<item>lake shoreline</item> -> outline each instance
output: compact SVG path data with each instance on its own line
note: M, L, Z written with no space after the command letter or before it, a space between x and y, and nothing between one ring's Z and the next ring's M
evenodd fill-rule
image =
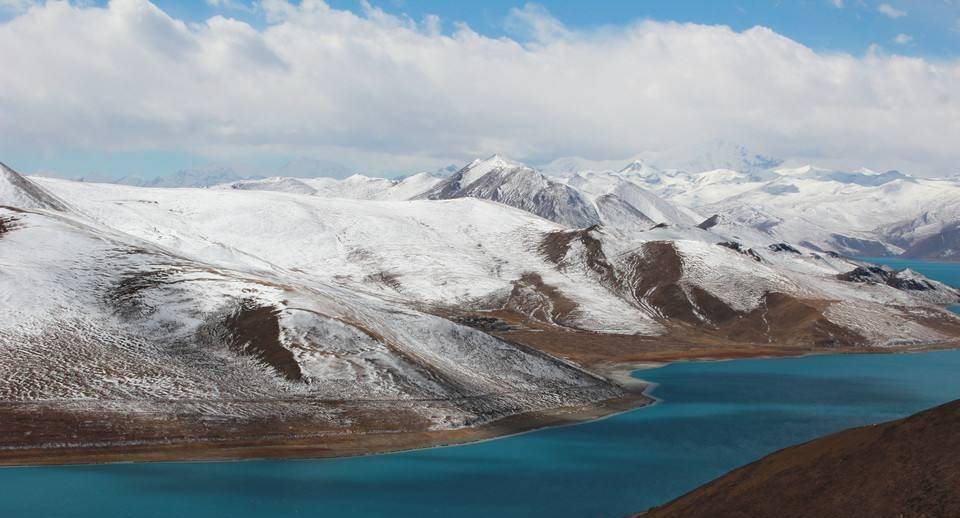
M696 356L666 352L647 361L601 362L585 367L624 389L624 396L584 406L557 408L508 416L474 427L444 430L358 434L354 433L262 439L251 437L222 440L205 440L79 448L41 448L0 450L0 467L17 467L161 462L216 462L250 460L304 460L357 457L463 445L599 420L655 404L659 401L653 393L657 385L631 375L636 371L662 367L671 363L752 359L797 358L808 356L843 354L897 354L955 349L960 348L960 342L950 341L933 344L861 349L765 351L761 354L748 354L756 351L733 348Z

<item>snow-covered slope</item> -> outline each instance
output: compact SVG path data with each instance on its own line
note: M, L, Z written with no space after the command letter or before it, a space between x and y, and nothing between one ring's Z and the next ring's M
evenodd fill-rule
M615 196L642 214L648 219L656 223L689 224L700 223L704 218L692 210L666 200L631 181L623 174L615 174L607 172L584 172L576 175L569 179L567 184L587 194L597 203L597 198L605 196ZM623 222L604 213L603 204L597 204L605 225L615 228L620 228L631 223L630 219Z
M704 215L721 214L724 226L716 227L716 232L752 233L739 227L748 227L771 240L784 241L820 250L831 250L852 255L874 256L898 254L924 238L935 235L960 218L960 183L952 179L920 179L895 171L880 173L867 170L845 172L807 166L791 168L762 169L754 166L746 170L716 169L694 172L678 169L662 169L641 161L635 161L619 171L582 172L569 178L568 184L586 192L613 192L611 185L633 184L678 207L681 212L695 212Z
M702 207L703 212L724 213L733 219L776 234L794 242L807 241L821 248L859 255L885 255L900 253L903 247L940 229L943 225L960 217L960 186L952 182L918 179L894 172L881 174L866 172L846 173L806 167L776 170L777 177L746 191ZM771 216L767 221L749 223L740 216L746 206Z
M514 282L528 272L539 272L545 281L560 288L585 309L575 324L586 329L626 332L658 333L661 329L647 314L635 311L582 276L557 273L536 248L542 234L564 230L562 226L502 204L472 198L438 201L364 201L270 192L241 192L229 190L193 190L188 197L180 190L138 189L41 179L43 186L81 200L83 210L102 224L218 266L270 270L274 268L394 299L439 306L486 307L508 297Z
M306 422L339 433L456 428L524 412L587 404L619 395L620 389L568 362L511 337L535 335L591 348L595 339L665 348L672 344L820 347L884 346L948 341L960 335L960 320L941 306L958 301L958 292L910 271L897 272L775 239L776 235L723 214L698 227L695 215L614 174L584 175L583 192L496 157L469 165L415 200L392 201L437 180L427 174L400 181L354 177L339 181L279 178L213 189L164 189L23 177L4 167L0 174L0 400L51 406L72 416L153 416L204 423ZM647 212L672 221L661 226Z
M187 415L207 419L304 418L348 428L365 401L396 400L392 411L417 415L426 427L445 428L475 423L513 413L612 397L618 391L598 378L542 354L515 347L486 334L350 286L326 282L326 275L309 275L288 266L301 265L319 273L318 256L295 251L312 243L308 231L326 227L322 221L298 228L282 216L302 213L293 195L196 189L147 189L44 180L42 187L11 172L0 184L0 206L24 200L23 185L29 186L31 195L48 195L46 187L71 196L100 194L97 199L81 200L83 213L65 208L0 207L0 310L0 397L6 401L69 405L75 410L125 412ZM267 245L296 253L281 266L207 235L220 226L227 241L258 243L252 250L278 260L264 250ZM342 408L314 401L357 400L354 406ZM336 236L325 232L316 240L336 247ZM255 221L278 211L281 216Z
M837 277L861 265L776 241L760 231L737 236L680 223L627 234L603 227L576 231L502 204L474 198L396 202L331 199L287 193L214 190L175 191L159 189L141 190L43 179L40 184L63 197L80 200L80 209L102 224L216 266L257 271L278 271L404 304L441 309L487 310L522 307L564 327L611 333L654 335L667 333L678 319L707 333L727 333L719 322L729 325L761 308L771 293L797 300L814 300L817 314L844 308L831 325L856 328L861 343L935 340L946 335L910 324L913 315L900 307L956 299L956 292L940 285L921 294L879 282L855 282ZM665 290L664 300L636 290L647 281L653 291ZM531 311L528 302L538 299L553 309ZM720 315L711 315L707 308L726 307ZM677 303L689 309L678 312Z
M333 181L328 178L319 178L303 180L316 189L319 196L371 200L407 200L425 192L441 182L443 178L427 173L419 173L400 179L391 179L367 177L362 175L354 175L341 181Z
M12 207L26 209L45 209L62 211L67 209L65 203L9 168L4 164L0 162L0 205L6 205Z
M201 168L181 170L169 175L159 177L149 180L143 180L136 177L130 177L122 178L115 183L145 187L184 188L194 188L209 187L228 182L238 181L242 179L232 168L224 166L213 166Z
M310 195L316 194L317 190L301 180L285 177L272 177L267 179L237 181L230 183L217 185L215 188L222 189L226 188L238 190L248 190L271 191Z

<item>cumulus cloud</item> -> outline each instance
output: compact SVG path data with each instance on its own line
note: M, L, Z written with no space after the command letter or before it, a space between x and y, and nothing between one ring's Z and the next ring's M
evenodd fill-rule
M907 44L913 41L913 37L907 34L901 33L894 37L893 41L898 44L903 45Z
M906 16L907 13L904 11L896 8L886 3L878 5L877 9L880 13L892 19L900 18L901 17Z
M761 26L740 32L727 27L647 21L585 32L567 28L541 8L532 5L511 13L509 29L532 39L490 38L456 22L452 32L442 33L435 17L420 21L388 14L368 5L362 14L335 9L320 1L263 0L259 6L269 23L262 29L219 15L197 24L176 19L144 0L113 0L105 7L80 7L56 1L28 11L0 25L0 151L64 149L116 151L154 149L233 157L254 153L319 154L371 168L397 169L396 164L441 163L497 151L535 162L561 156L616 158L719 137L783 157L802 155L820 163L938 172L956 167L960 137L960 63L887 55L878 50L861 57L817 52Z
M842 8L846 5L845 4L844 0L830 0L833 6L837 8Z

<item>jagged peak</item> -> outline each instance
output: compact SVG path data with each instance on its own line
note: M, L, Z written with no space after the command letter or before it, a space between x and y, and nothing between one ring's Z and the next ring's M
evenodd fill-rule
M461 186L465 187L480 179L492 171L501 170L532 169L521 163L507 158L502 155L497 153L485 159L476 159L462 169L455 175Z

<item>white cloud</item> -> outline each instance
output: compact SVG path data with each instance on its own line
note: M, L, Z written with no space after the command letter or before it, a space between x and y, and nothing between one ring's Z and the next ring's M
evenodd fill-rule
M539 4L527 3L521 8L511 8L505 24L507 30L521 37L533 39L540 42L555 40L570 36L569 32L564 25L550 14L546 8Z
M901 33L894 37L893 41L898 44L905 45L913 41L913 37L907 34Z
M453 34L440 34L436 18L418 22L370 8L361 15L334 9L317 0L294 5L280 0L265 0L259 5L271 21L263 30L219 15L197 25L177 20L143 0L112 0L107 7L79 7L53 1L0 25L0 153L70 149L108 151L155 149L198 153L216 158L266 154L320 154L340 162L397 170L401 164L441 163L496 151L533 161L576 155L592 158L616 158L712 138L741 143L771 155L805 155L825 164L952 172L960 160L960 63L887 55L878 50L862 57L818 52L762 27L739 32L726 27L644 21L620 27L584 32L567 28L537 8L524 8L511 17L512 30L536 37L531 43L482 36L461 23Z
M830 0L831 2L834 7L839 8L844 8L845 3L844 0Z
M886 3L878 5L877 9L880 13L892 19L900 18L901 17L906 16L907 13L904 11L896 8Z

